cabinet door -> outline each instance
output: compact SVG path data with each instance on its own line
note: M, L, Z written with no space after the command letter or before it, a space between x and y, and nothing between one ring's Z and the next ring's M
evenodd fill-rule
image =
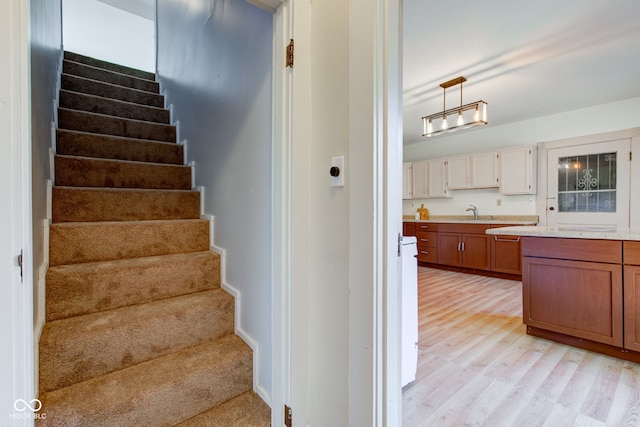
M501 150L499 154L499 192L506 195L527 194L535 194L535 152L535 148L526 146L509 149Z
M467 268L472 268L482 270L490 270L490 236L482 234L464 234L462 237L462 248L463 266Z
M428 196L427 185L427 161L421 161L412 163L412 181L413 191L412 198L425 198Z
M446 172L447 168L445 159L428 160L428 179L427 177L428 194L430 198L438 198L451 197L447 191L446 186Z
M461 234L457 233L448 233L438 232L438 263L441 264L455 266L462 266Z
M491 270L498 272L521 275L521 247L520 236L502 235L493 235L491 239Z
M624 266L624 333L625 331L624 347L631 350L640 351L640 266Z
M414 236L416 235L416 231L415 224L414 222L403 222L403 236Z
M411 199L413 194L412 189L413 178L412 169L412 164L407 162L403 163L403 174L402 176L403 180L402 195L403 199Z
M498 187L498 155L496 151L492 152L472 154L471 157L471 186L475 188L479 188Z
M623 345L623 298L622 265L544 258L524 257L522 266L523 300L523 319L525 324L547 330L620 347Z
M447 160L447 189L465 189L470 188L470 161L469 156L460 156L458 157L452 157Z

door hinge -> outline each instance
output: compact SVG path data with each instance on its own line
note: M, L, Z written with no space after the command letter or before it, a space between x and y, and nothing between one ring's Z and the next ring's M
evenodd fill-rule
M397 253L397 257L401 257L401 253L402 239L402 234L400 233L398 233L398 242Z
M286 67L290 67L293 68L294 62L294 40L290 38L290 41L286 48Z
M629 155L629 160L632 161L632 152L630 152Z
M284 407L284 420L285 426L290 427L292 427L292 410L290 407L285 404Z
M20 272L21 282L23 278L23 251L21 251L21 252L17 257L17 261L18 265L20 268Z

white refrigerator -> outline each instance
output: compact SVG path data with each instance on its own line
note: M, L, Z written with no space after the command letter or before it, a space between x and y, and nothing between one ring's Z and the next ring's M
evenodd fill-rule
M401 318L401 359L402 363L401 376L402 387L415 380L416 376L418 355L418 300L417 277L417 241L415 236L404 236L402 240L402 248L401 257L402 261L401 304L402 313Z

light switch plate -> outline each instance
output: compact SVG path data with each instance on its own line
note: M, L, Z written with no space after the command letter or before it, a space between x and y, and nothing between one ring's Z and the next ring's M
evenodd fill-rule
M345 174L344 161L344 156L341 156L332 158L331 167L339 167L339 172L338 176L331 176L331 187L344 187L344 178Z

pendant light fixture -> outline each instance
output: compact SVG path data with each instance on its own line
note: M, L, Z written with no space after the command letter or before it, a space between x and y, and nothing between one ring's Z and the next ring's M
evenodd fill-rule
M462 104L462 84L468 80L465 77L461 76L440 84L443 89L443 111L427 116L422 117L423 123L423 136L428 137L439 135L445 133L487 124L487 103L481 100L465 105ZM446 89L460 84L460 106L447 110L446 107ZM456 116L455 127L449 124L448 116Z

